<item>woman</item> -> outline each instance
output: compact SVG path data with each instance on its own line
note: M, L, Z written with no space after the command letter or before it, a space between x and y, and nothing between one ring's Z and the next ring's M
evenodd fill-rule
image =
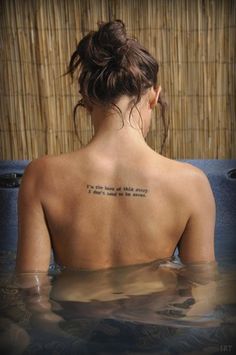
M78 103L84 105L91 115L95 133L89 144L83 148L75 152L58 156L46 156L33 161L26 169L19 193L19 238L16 269L21 272L34 271L47 271L52 247L57 263L71 269L82 269L93 270L147 263L159 259L170 259L178 244L180 259L184 264L215 261L214 247L215 202L209 183L202 171L190 165L168 159L155 152L146 144L145 139L149 129L152 111L158 102L161 89L157 84L158 63L136 40L127 37L123 22L118 20L100 25L98 31L90 33L81 40L71 59L68 72L72 74L79 68L78 79L82 100Z

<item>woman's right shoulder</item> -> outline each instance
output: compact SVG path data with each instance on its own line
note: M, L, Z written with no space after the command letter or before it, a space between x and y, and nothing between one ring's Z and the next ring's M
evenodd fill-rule
M191 190L191 192L196 191L200 188L204 186L209 186L209 182L207 176L202 170L195 166L190 163L182 161L175 160L163 157L162 163L164 167L164 171L169 181L177 186L183 187L186 191Z
M165 166L165 175L161 181L164 181L166 190L169 191L172 197L174 196L176 201L184 206L185 211L188 215L188 218L193 215L200 215L204 209L206 214L212 210L212 215L215 209L215 205L214 196L211 187L210 183L206 174L200 169L190 163L168 159L163 163Z
M205 175L203 171L197 167L188 162L172 159L162 156L161 155L161 160L160 162L165 168L166 169L173 173L174 172L178 174L180 174L188 176L194 176Z

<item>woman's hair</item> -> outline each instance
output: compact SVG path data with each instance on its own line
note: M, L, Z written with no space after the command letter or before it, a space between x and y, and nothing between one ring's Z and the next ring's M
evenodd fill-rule
M79 69L78 81L79 85L79 91L82 97L74 108L74 124L77 106L83 106L90 107L92 104L112 107L122 113L116 103L122 95L128 96L132 99L133 105L129 115L140 100L142 96L149 88L157 86L157 77L159 66L154 57L140 44L135 39L127 37L125 25L120 19L105 23L100 23L97 31L91 31L79 42L75 51L71 57L67 73L73 77L74 72ZM162 106L164 115L165 104L160 96L159 102Z

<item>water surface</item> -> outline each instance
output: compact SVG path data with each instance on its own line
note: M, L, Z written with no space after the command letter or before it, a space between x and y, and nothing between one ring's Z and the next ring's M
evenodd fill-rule
M0 354L136 354L215 354L235 351L236 307L235 297L236 291L236 266L233 260L222 260L217 265L210 263L195 264L188 268L183 266L177 257L170 260L156 261L148 264L95 271L76 271L64 269L51 265L49 273L29 273L14 275L14 253L0 253Z

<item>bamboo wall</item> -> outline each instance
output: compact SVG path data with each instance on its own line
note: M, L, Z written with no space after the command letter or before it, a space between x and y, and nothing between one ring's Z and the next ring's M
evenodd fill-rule
M72 84L70 78L62 76L66 69L71 54L74 50L77 42L90 30L97 29L97 21L119 18L125 22L128 33L141 41L160 62L159 81L168 96L170 127L164 155L174 158L236 158L236 87L235 83L236 33L236 2L232 0L26 0L0 0L0 159L31 159L47 154L58 154L78 149L81 145L74 132L72 113L77 100L77 83ZM153 113L152 126L147 140L151 147L157 151L160 147L163 128L160 122L158 110ZM89 118L82 108L78 115L78 129L80 138L85 145L92 136L92 128Z

